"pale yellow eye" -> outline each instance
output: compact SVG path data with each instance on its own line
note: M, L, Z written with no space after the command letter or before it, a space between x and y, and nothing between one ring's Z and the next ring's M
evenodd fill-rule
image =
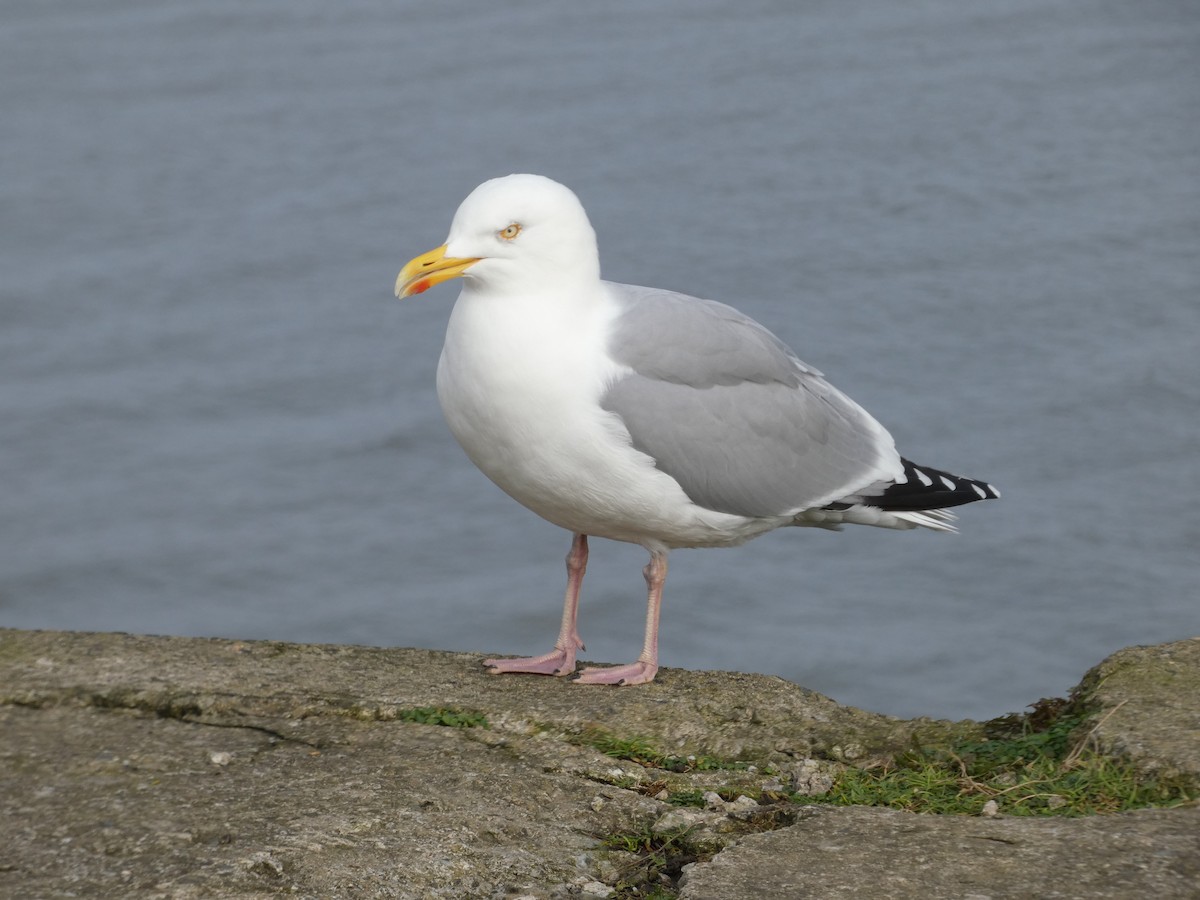
M497 233L500 238L507 241L513 241L520 233L523 227L518 223L512 223Z

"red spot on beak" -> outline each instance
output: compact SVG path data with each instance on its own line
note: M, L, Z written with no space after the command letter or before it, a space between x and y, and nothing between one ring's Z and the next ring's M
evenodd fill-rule
M431 282L425 279L421 279L413 284L410 290L410 294L418 294L422 293L431 287Z

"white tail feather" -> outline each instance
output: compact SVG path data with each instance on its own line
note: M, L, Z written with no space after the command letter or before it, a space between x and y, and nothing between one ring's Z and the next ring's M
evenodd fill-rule
M844 524L853 524L904 530L919 527L949 533L956 533L957 529L953 523L957 517L952 513L943 509L916 511L888 511L867 505L855 505L842 510L824 509L805 510L794 517L793 521L795 525L820 527L837 530Z

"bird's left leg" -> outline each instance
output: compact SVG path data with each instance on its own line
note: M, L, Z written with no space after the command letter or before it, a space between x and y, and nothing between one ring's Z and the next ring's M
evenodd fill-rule
M483 664L490 668L491 674L514 673L524 673L562 676L572 674L576 669L576 651L584 648L577 630L577 617L579 596L588 558L587 535L579 533L574 535L571 548L566 559L568 579L560 632L553 651L538 657L485 660Z
M643 648L638 660L631 664L609 668L588 667L583 669L575 680L579 683L630 685L647 683L653 680L658 668L658 635L662 594L668 568L666 550L651 550L651 559L643 571L648 591L646 624Z

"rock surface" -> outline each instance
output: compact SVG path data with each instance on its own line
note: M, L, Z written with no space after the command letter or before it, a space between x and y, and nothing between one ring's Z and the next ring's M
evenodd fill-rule
M798 898L849 900L866 897L912 900L931 898L1114 898L1196 898L1200 892L1200 809L1146 810L1080 819L948 817L863 807L808 807L794 826L749 836L684 876L680 900L791 900Z
M1200 807L1154 810L1085 819L935 817L870 808L803 807L791 802L762 806L735 796L720 800L714 773L673 775L602 755L576 738L590 728L643 739L668 752L718 755L771 766L775 775L737 772L749 790L818 792L828 781L828 760L865 761L911 743L978 732L978 723L902 721L845 707L781 679L754 675L663 670L654 684L634 689L589 688L550 678L487 676L474 655L257 642L0 630L0 897L300 897L499 898L602 897L637 869L638 858L603 838L640 829L669 833L675 819L709 842L710 859L685 868L680 897L1052 897L1195 896L1200 870ZM1089 673L1084 683L1100 712L1094 741L1157 769L1200 775L1200 640L1121 651ZM455 728L405 721L413 710L441 708L482 713L491 727ZM703 798L702 808L677 808L658 799L681 778Z
M1099 749L1105 752L1131 756L1144 769L1162 772L1182 772L1200 779L1200 637L1156 646L1127 648L1112 655L1088 672L1077 691L1088 695L1098 714L1094 738Z

